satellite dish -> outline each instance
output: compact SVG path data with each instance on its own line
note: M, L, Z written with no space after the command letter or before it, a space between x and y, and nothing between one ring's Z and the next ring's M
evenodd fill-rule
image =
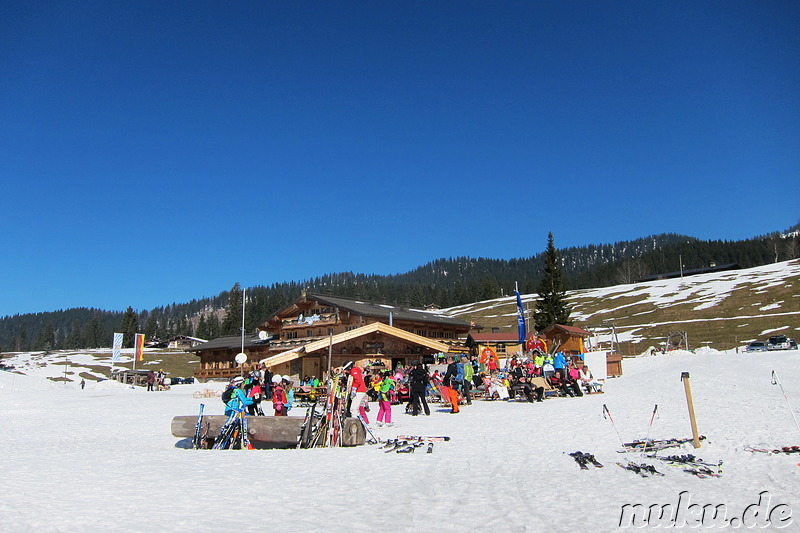
M247 360L247 355L244 353L240 353L235 356L235 360L237 364L242 364L246 362Z
M258 334L259 339L262 340L262 341L267 339L268 337L267 331L261 330Z

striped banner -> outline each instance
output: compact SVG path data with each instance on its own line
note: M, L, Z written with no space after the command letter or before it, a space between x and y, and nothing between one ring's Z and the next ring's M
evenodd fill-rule
M135 336L135 356L137 361L143 361L143 355L145 339L145 335L137 333Z
M112 361L119 361L123 342L123 333L113 333L113 345L112 351L113 349Z

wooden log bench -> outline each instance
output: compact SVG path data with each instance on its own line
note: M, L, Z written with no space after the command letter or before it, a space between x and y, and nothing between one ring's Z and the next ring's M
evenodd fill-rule
M248 431L251 443L255 449L295 448L297 443L304 417L292 416L281 417L265 416L247 416ZM197 420L198 416L174 416L171 425L172 436L180 438L194 438ZM207 432L207 439L213 443L220 429L227 419L226 415L204 415L203 420L203 427L201 431Z

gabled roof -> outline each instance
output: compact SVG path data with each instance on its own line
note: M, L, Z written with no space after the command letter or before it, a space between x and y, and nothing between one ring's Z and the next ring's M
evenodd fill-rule
M448 352L450 346L382 323L377 322L349 331L338 334L328 338L310 342L294 349L260 360L266 366L272 366L290 361L319 350L326 349L330 346L339 344L359 337L377 332L403 339L439 352Z
M429 323L443 324L462 327L468 329L472 327L470 323L433 311L428 311L413 309L392 305L318 294L306 294L306 299L313 300L321 304L330 306L362 316L376 318L388 321L391 312L393 319ZM295 305L294 303L279 311L274 316L278 316Z
M509 342L519 344L519 337L518 332L507 332L503 333L476 333L468 335L468 342L470 338L474 341L479 343L490 342Z
M573 336L579 336L584 337L591 336L591 333L578 327L556 324L551 324L544 329L541 333L542 335L546 336L548 332L554 330L558 330L569 334Z

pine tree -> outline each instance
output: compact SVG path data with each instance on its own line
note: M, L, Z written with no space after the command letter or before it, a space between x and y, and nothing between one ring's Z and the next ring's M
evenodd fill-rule
M221 325L221 336L227 336L237 335L241 334L242 316L242 292L237 281L229 292L228 303L226 309L226 315Z
M134 340L135 334L139 332L139 325L138 316L130 305L126 310L123 316L120 328L124 336L123 347L130 348L134 347Z
M551 231L548 235L548 242L545 254L545 263L543 277L538 286L537 290L539 297L534 314L534 321L536 329L540 331L552 324L573 325L570 319L571 309L566 302L566 291L558 255L555 248L553 235Z
M39 350L47 352L55 348L55 331L52 322L48 322L41 330L34 344L34 350Z
M198 320L198 324L195 332L195 336L202 339L208 340L212 338L209 333L209 328L204 315L201 314Z

